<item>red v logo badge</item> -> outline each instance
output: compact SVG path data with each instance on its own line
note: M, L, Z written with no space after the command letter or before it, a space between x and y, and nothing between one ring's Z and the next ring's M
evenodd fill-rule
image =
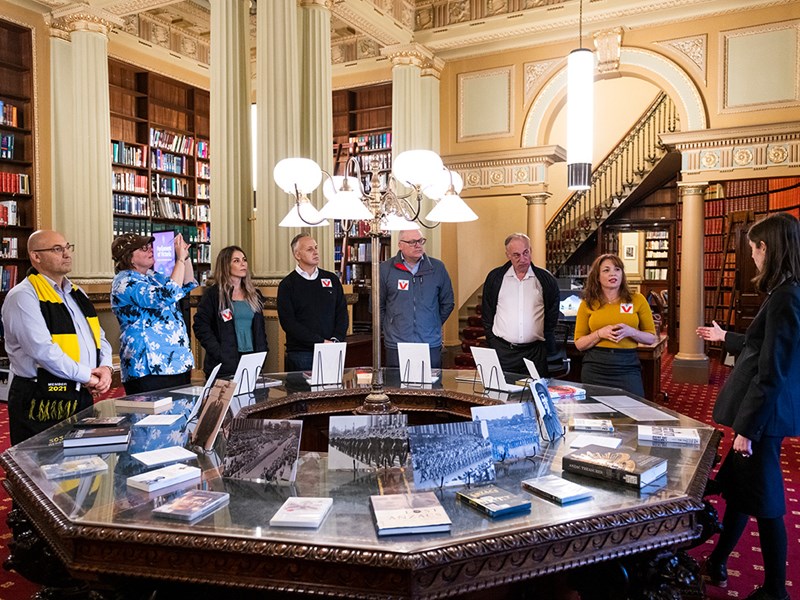
M408 291L409 287L409 280L398 280L398 290Z
M632 314L633 312L633 304L631 303L624 303L620 305L620 312L623 313L628 314Z

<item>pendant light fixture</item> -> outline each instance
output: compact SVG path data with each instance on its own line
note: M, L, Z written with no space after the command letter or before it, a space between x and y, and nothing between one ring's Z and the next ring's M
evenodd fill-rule
M594 56L591 50L582 47L582 6L583 0L579 0L580 4L579 15L579 48L572 51L568 57L567 74L567 163L568 189L573 190L587 190L590 186L592 167L593 129L593 114L594 108L593 95L594 73Z

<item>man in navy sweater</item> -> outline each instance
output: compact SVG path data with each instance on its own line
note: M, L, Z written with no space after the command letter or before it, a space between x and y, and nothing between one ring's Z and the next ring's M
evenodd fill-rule
M349 323L346 302L341 284L336 274L318 268L319 254L316 241L310 235L300 233L291 241L291 249L298 266L282 280L278 287L277 302L279 321L286 334L285 371L306 371L312 369L314 343L344 342Z
M442 326L454 308L454 293L449 275L443 263L426 255L424 248L426 240L419 229L399 232L399 253L380 264L380 302L381 320L386 350L386 367L399 367L397 343L402 342L426 343L430 347L431 368L442 368Z

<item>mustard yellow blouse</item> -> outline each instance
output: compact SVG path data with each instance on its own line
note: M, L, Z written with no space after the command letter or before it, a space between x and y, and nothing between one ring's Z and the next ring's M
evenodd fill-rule
M577 312L574 339L578 339L583 336L609 325L622 323L646 332L655 334L655 327L651 310L644 296L635 292L632 296L632 303L627 304L620 301L610 304L605 304L598 309L593 310L587 305L586 301L582 301ZM637 348L637 342L627 336L618 343L603 339L595 346L609 348Z

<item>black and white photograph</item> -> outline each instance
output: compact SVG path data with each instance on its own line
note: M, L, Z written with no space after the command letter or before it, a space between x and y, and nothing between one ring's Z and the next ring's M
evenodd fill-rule
M331 416L329 424L328 466L330 470L365 470L380 469L405 466L408 457L407 416L403 414L391 415L363 415Z
M281 482L294 482L296 474L302 428L302 421L295 420L245 419L236 418L231 421L223 464L224 477Z
M493 460L497 462L518 460L535 456L540 448L539 430L534 409L529 402L489 406L471 407L471 413L474 421L480 422L492 445Z
M480 421L448 423L408 427L408 431L413 469L414 484L416 489L429 489L443 486L482 483L494 481L495 471L491 443L484 433Z

